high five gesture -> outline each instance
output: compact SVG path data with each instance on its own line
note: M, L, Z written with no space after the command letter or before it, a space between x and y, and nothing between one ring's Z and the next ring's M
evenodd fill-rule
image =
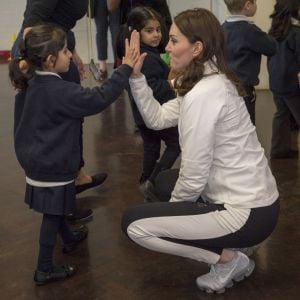
M134 69L132 75L132 77L137 77L141 76L141 69L143 64L144 58L145 58L147 54L146 53L140 54L140 34L135 30L131 33L130 42L127 38L125 41L125 55L123 58L122 62L123 64L127 64L133 68Z

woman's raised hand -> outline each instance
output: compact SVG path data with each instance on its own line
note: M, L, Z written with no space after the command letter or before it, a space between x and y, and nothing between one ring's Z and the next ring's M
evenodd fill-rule
M127 64L133 68L133 72L131 77L137 77L141 76L141 70L146 53L140 54L140 37L139 33L135 30L134 30L131 35L130 39L130 43L127 38L125 41L125 55L123 58L122 62L123 64Z

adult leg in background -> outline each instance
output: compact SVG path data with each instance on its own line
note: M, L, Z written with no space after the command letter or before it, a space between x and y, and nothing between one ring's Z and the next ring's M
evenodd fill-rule
M120 10L119 8L111 12L109 12L109 25L111 36L111 42L114 58L114 67L115 69L118 65L116 49L118 35L120 30Z
M109 14L106 0L99 0L95 2L95 13L94 17L96 28L96 40L97 54L99 63L99 67L100 77L99 81L104 81L107 77L107 65L106 63L108 55L107 56L108 40L108 30L109 22L108 20Z

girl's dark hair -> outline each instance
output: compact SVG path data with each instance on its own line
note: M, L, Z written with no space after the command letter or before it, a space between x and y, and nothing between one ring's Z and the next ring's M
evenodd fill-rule
M298 13L300 6L300 0L277 0L275 6L274 5L274 10L270 17L272 20L271 27L269 31L269 34L274 37L277 41L280 41L284 39L288 33L292 24L291 18L299 19Z
M191 90L197 82L199 82L204 76L204 63L209 61L217 67L218 71L226 75L229 80L235 84L240 95L244 96L245 94L240 81L229 68L226 63L224 58L225 46L225 40L222 28L216 17L208 10L201 8L195 8L197 9L187 10L178 14L174 19L174 22L180 31L188 40L192 44L198 41L202 42L203 46L203 50L202 54L194 58L181 74L178 74L174 86L180 96L183 96Z
M160 23L162 35L162 39L158 48L163 51L168 41L168 34L165 23L159 13L150 7L144 6L137 6L131 10L128 16L127 22L121 26L117 40L116 51L119 58L123 57L125 53L125 48L124 44L127 37L129 40L132 30L136 30L139 32L144 28L149 20L156 20Z
M61 28L48 24L43 25L35 26L27 33L25 38L20 47L20 57L15 58L10 61L9 66L9 76L11 81L15 88L22 90L26 89L28 85L28 81L31 79L34 74L35 70L43 70L43 64L46 60L49 55L58 56L58 52L64 48L66 40L66 34ZM27 72L20 70L19 64L23 59L28 66Z

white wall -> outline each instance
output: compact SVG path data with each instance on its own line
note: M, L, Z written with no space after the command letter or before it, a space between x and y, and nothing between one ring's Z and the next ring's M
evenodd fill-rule
M11 48L13 41L12 39L18 32L22 22L26 0L12 0L8 1L0 0L0 50L7 50ZM196 7L203 7L212 10L221 23L225 20L227 13L223 0L168 0L171 13L173 16L183 10ZM94 21L91 22L92 28L91 38L88 34L88 29L87 18L84 18L79 21L74 29L77 41L77 49L85 63L89 61L93 52L93 57L96 58L95 31ZM270 24L269 16L272 12L275 0L257 0L258 10L256 16L253 18L256 24L265 31L269 30ZM259 88L268 88L268 77L266 69L266 60L263 59L260 78L261 82ZM110 44L110 34L109 36L109 54L108 61L113 62L112 52ZM92 51L89 46L90 40L92 40Z
M168 0L169 6L172 16L174 16L180 12L190 8L201 7L211 10L211 1L209 0Z
M13 0L7 1L1 0L0 3L0 50L10 50L13 42L13 35L18 33L22 23L23 17L23 13L25 9L26 0Z

